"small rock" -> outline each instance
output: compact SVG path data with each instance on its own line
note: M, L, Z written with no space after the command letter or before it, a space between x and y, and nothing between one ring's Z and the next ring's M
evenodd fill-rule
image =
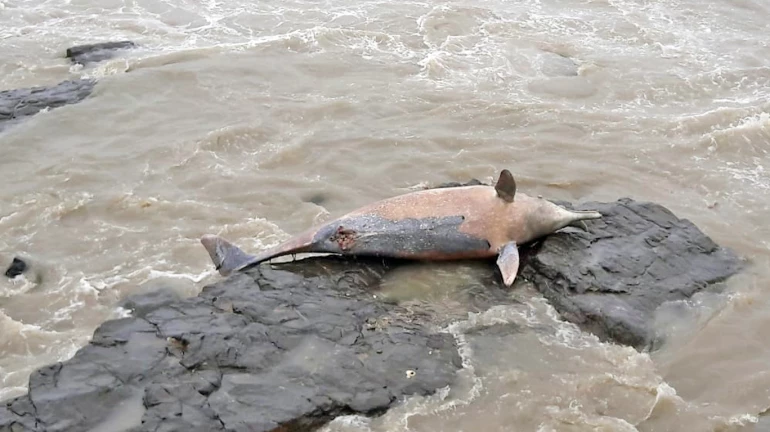
M5 276L12 279L20 275L26 271L28 267L27 263L18 257L14 257L12 263L6 271Z
M66 51L65 57L70 59L72 63L84 65L101 61L114 57L118 51L137 47L135 43L131 41L126 40L124 41L119 41L80 45L69 48Z

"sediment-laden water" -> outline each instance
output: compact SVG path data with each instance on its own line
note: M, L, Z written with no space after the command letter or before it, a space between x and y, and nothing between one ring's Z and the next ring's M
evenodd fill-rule
M567 200L613 200L625 196L658 202L691 220L716 241L751 259L752 268L731 280L724 295L705 294L659 311L658 325L671 342L651 355L603 342L559 320L550 305L525 284L512 292L521 302L460 318L447 328L461 341L465 365L455 389L426 398L414 398L378 419L339 418L326 427L327 431L457 430L608 431L704 431L757 430L756 417L770 406L770 178L766 169L770 144L770 6L756 0L675 1L593 0L574 2L552 0L451 2L313 1L0 0L0 89L53 84L67 78L96 77L100 81L92 97L80 103L42 113L0 133L0 251L4 267L16 253L29 256L34 268L23 279L0 281L0 399L23 393L32 370L75 354L102 321L124 314L115 304L128 294L170 285L185 295L195 295L203 284L218 279L198 239L204 232L218 233L252 251L271 245L313 224L378 199L446 181L492 180L503 167L512 170L522 192ZM445 266L392 276L386 284L399 299L416 295L439 302L452 298L453 282L474 268ZM74 44L123 39L135 41L142 47L91 67L72 66L62 52ZM516 326L523 330L495 338L472 335L474 328L491 323Z

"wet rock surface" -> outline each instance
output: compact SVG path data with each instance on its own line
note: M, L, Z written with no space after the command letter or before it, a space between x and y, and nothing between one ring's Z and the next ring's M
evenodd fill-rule
M206 287L198 297L175 300L173 294L147 293L147 300L137 296L123 303L137 312L134 317L105 322L97 329L90 344L78 351L73 359L41 369L31 376L29 394L8 402L0 411L0 430L85 431L110 417L120 402L131 399L138 391L142 391L142 409L137 411L134 430L234 430L267 431L281 427L299 430L319 425L340 414L356 412L376 415L407 395L428 394L451 383L461 363L453 336L435 331L397 305L380 302L372 294L388 265L379 260L353 260L322 258L274 266L262 266Z
M652 330L653 312L664 302L685 299L702 290L723 281L743 268L743 261L732 251L716 244L689 220L679 218L661 205L624 198L612 203L590 202L575 206L562 202L558 204L577 210L596 210L604 214L602 219L585 221L586 230L570 227L548 237L531 247L522 258L522 269L518 275L531 281L559 312L563 318L576 324L605 340L610 340L642 350L653 349L661 342Z
M531 244L520 248L521 264L518 277L529 280L547 298L562 317L605 340L631 346L639 350L654 349L663 342L652 328L653 315L657 307L666 302L685 299L706 288L717 288L718 284L741 270L745 265L742 259L732 251L716 244L689 220L681 219L659 204L623 198L612 203L590 202L574 205L568 202L553 201L566 208L577 210L596 210L603 214L603 219L583 221L580 227L569 227ZM445 183L436 187L457 187L459 183ZM474 179L464 185L484 184Z
M126 40L122 41L115 41L91 44L80 45L69 48L66 51L65 57L70 59L72 63L86 65L106 60L115 57L120 51L133 48L137 46L134 42Z
M51 86L37 86L26 88L0 91L0 132L26 117L31 116L45 109L53 109L82 101L91 94L97 82L92 79L70 79ZM130 41L118 41L76 46L67 49L65 56L74 63L85 65L105 60L113 57L123 50L135 47L134 43Z
M5 276L12 279L22 274L26 271L28 267L26 262L18 257L14 257L11 263L5 272Z
M0 131L17 122L21 119L36 114L45 109L54 109L66 105L80 102L91 94L97 81L89 79L65 80L53 86L39 86L12 90L0 91Z
M428 394L452 383L461 362L453 336L435 330L429 313L408 309L374 298L379 283L389 269L402 264L396 261L323 257L275 265L265 264L206 287L198 297L178 300L173 293L155 292L126 299L123 305L134 310L134 317L106 322L96 331L93 340L70 360L41 369L30 377L30 393L0 406L0 430L83 431L111 417L122 403L137 400L132 431L179 430L232 430L236 431L309 430L342 413L378 414L409 394ZM658 204L623 199L610 203L584 203L576 208L600 210L605 218L586 222L586 231L570 227L522 250L522 267L518 277L531 281L566 319L603 338L642 349L655 345L651 322L655 308L666 301L686 298L740 270L741 262L735 254L715 244L690 222L680 219ZM491 293L486 300L505 301L494 262L489 262L489 275L481 277ZM517 330L493 326L483 330L483 337L494 338L496 333Z

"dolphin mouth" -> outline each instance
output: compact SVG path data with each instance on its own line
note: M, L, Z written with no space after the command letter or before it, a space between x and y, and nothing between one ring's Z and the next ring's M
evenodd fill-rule
M585 232L589 232L588 228L584 221L582 220L578 220L572 222L567 225L567 227L576 228L581 230Z

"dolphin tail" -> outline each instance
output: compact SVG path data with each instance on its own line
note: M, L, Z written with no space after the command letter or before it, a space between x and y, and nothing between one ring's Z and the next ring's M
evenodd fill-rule
M228 241L216 235L210 234L203 235L200 240L221 276L227 276L232 273L277 257L304 252L324 252L324 250L315 250L313 240L316 230L311 229L278 245L260 252L256 255L250 255Z
M258 262L257 257L246 253L236 246L224 239L216 235L210 234L206 234L201 237L200 241L208 253L211 259L221 276L226 276L238 269L246 265Z

